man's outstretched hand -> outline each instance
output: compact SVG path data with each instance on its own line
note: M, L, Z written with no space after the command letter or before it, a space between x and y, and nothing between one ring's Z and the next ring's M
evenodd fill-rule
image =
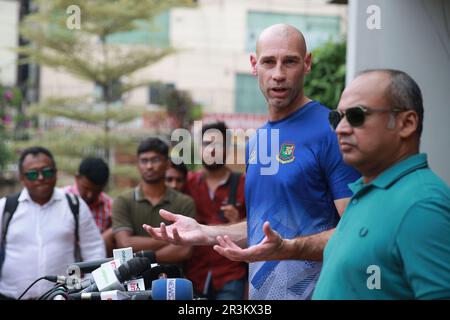
M273 260L278 260L283 247L284 241L279 234L271 229L269 222L266 221L263 226L263 230L265 234L265 237L259 244L243 249L236 244L227 236L222 237L218 235L217 239L218 245L213 246L215 251L233 261L244 261L249 262Z
M163 240L176 245L207 245L209 238L202 225L201 225L194 219L183 215L175 214L163 209L161 209L159 213L162 218L167 221L172 222L170 225L166 226L162 221L159 228L154 228L146 224L142 226L154 239Z

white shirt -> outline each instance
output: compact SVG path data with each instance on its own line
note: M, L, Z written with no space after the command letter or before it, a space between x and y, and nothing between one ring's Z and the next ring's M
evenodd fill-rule
M40 277L50 275L66 275L67 265L74 262L75 220L63 190L55 187L51 200L42 206L32 201L26 188L20 193L18 206L9 224L6 239L6 253L0 280L0 293L17 299L31 283ZM84 261L104 258L106 254L104 242L86 203L80 199L79 220L79 233L81 253ZM27 293L23 298L36 298L40 296L54 285L46 280L40 280ZM0 231L3 214L6 198L1 198L0 203Z

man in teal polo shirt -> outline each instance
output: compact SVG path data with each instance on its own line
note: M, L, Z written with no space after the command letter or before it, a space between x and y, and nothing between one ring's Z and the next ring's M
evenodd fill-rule
M313 296L314 299L450 299L450 189L428 166L426 154L419 154L419 145L423 119L423 108L421 92L415 81L404 72L393 70L373 70L362 73L344 91L337 110L330 114L330 122L336 131L344 161L360 171L363 177L350 186L354 194L342 218L325 248L323 268Z

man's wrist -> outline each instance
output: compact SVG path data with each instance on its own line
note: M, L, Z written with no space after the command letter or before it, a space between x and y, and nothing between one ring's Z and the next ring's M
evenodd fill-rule
M201 243L198 245L214 245L218 244L217 240L217 236L221 235L216 232L214 232L214 228L210 226L201 224L200 223L201 233L205 235L205 242L207 243Z
M301 248L303 244L301 240L301 238L297 238L293 239L283 239L280 248L279 252L280 254L279 260L285 260L298 259L298 256L299 252L302 252L302 248Z

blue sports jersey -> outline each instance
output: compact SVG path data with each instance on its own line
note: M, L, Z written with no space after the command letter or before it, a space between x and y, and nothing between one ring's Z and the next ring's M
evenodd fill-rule
M335 227L340 219L333 200L350 197L352 194L347 185L361 177L358 172L344 163L339 149L336 135L332 130L328 122L329 109L315 101L311 101L288 117L278 121L270 122L258 130L247 145L247 167L245 191L247 208L248 230L248 246L255 245L264 238L263 223L268 220L272 228L284 238L288 239L318 233ZM320 274L321 262L293 260L287 261L268 261L251 263L249 277L250 299L305 299L309 298Z

